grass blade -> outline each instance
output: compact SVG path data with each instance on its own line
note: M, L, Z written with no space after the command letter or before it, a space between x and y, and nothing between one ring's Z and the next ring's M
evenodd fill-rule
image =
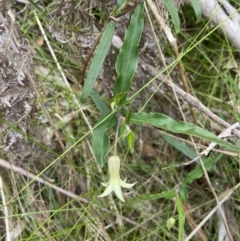
M116 70L118 77L115 84L114 89L114 96L124 92L128 92L130 88L131 82L136 71L138 63L138 46L141 36L144 24L143 11L144 10L143 3L142 3L137 6L132 16L131 21L128 27L124 38L124 42L120 50L116 63ZM122 98L124 99L127 97L125 96Z
M177 208L179 216L179 226L178 237L178 241L182 241L183 239L184 232L185 220L185 215L184 210L181 199L178 194L177 196L177 201L176 199L177 204Z
M111 44L115 28L115 23L111 20L107 25L102 35L98 45L95 51L95 54L93 58L86 78L82 92L81 100L84 104L86 101L88 97L91 93L93 87L99 73L101 69L106 56L108 54Z
M140 197L135 198L128 202L134 203L133 204L142 202L146 201L159 199L162 198L168 199L172 199L176 197L176 191L174 190L170 190L168 191L164 191L160 193L150 194L141 195Z
M194 10L197 20L198 22L200 20L201 16L201 7L198 0L190 0Z
M180 19L178 13L178 11L173 1L174 0L163 0L164 4L169 12L171 16L173 24L174 24L176 31L177 32L181 31L180 30Z

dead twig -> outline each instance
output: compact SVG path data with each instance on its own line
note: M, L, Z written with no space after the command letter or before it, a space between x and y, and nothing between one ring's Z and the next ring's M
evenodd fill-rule
M187 218L188 223L191 227L193 229L197 228L197 225L193 218L192 218L191 214L190 210L191 212L191 206L189 204L185 203L183 203L183 207L186 215L186 220ZM204 232L200 227L196 232L197 235L199 239L203 240L201 241L206 241L208 240L207 237Z
M27 171L24 169L20 167L10 163L0 158L0 166L7 169L31 179L33 180L31 181L36 181L45 185L53 189L58 192L63 194L73 199L76 199L81 204L88 204L89 206L89 201L85 198L83 198L70 191L64 189L57 186L50 182L45 180L37 175ZM102 225L100 225L100 222L96 216L94 220L88 220L87 216L82 215L82 216L90 226L93 231L96 232L101 232L101 234L99 234L99 240L111 240L107 233L102 227ZM137 223L128 218L124 216L121 216L122 219L129 223L133 225L137 225L135 224ZM110 210L105 208L101 208L102 213L103 212L107 212ZM97 225L93 222L96 221Z
M167 25L160 15L158 10L152 0L147 0L147 2L158 23L162 29L166 36L172 48L172 50L175 56L176 61L177 59L177 64L180 75L184 88L187 93L190 93L188 81L187 77L185 73L184 67L181 61L181 59L179 53L176 39L173 35L170 28ZM193 118L193 122L196 123L196 117L194 112L191 106L190 105L190 110Z
M174 89L177 94L189 104L208 117L221 126L225 128L227 128L231 126L229 123L223 120L211 111L196 98L191 95L187 93L175 84L170 82L170 80L163 75L159 76L159 70L156 68L150 65L141 59L139 60L140 64L140 65L144 66L145 71L147 71L152 77L156 77L162 81L169 88L173 90ZM240 139L240 131L235 129L231 131L234 135Z
M72 89L71 88L69 83L63 71L61 66L58 61L56 56L51 46L49 41L48 40L47 36L39 19L37 14L35 11L35 18L37 22L41 32L46 42L50 52L57 66L57 67L61 74L65 84L68 88L72 96L74 101L78 107L80 111L80 112L84 119L90 131L92 132L92 128L90 123L87 118L84 112L82 107L78 101Z
M185 99L189 104L193 106L189 101L189 99L193 100L193 98L198 105L198 107L201 106L209 115L210 113L209 117L212 118L214 117L214 119L222 123L224 121L226 126L223 127L228 127L231 125L226 122L213 113L198 100L194 97L187 93L182 90L177 86L173 84L173 82L166 77L164 79L164 83L179 95L182 97L184 96L185 98L187 95L187 99ZM212 192L217 203L217 207L218 207L227 232L228 234L228 236L231 241L233 240L225 217L223 212L222 211L219 200L213 187L208 176L208 174L202 161L200 157L200 163L208 184ZM153 77L158 76L158 71L153 67L145 63L144 64L145 69L146 71L148 65L149 69L149 72ZM154 70L154 75L152 75L153 73ZM234 130L235 132L238 130ZM179 94L181 93L182 95Z
M239 10L235 9L229 2L230 1L222 0L200 0L197 2L199 2L203 15L204 15L211 20L210 21L222 31L224 35L226 35L229 41L239 50L240 50L240 18Z
M187 237L184 241L189 241L197 232L212 216L219 208L218 205L217 206L213 208L211 212L209 212L209 213L197 226ZM234 191L240 187L240 183L237 184L237 185L229 190L228 190L223 193L218 197L219 203L219 205L221 205L232 195Z
M62 139L54 123L53 122L51 117L45 105L42 97L30 73L28 72L26 73L31 83L38 98L40 103L41 107L43 110L45 114L48 119L48 120L56 135L58 141L63 151L65 151L65 147L63 143Z
M10 235L9 222L9 218L7 205L4 192L3 187L2 178L0 175L0 190L2 202L4 217L5 224L6 236L5 241L11 241Z

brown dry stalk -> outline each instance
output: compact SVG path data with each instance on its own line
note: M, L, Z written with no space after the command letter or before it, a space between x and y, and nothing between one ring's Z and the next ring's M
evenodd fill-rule
M49 41L48 40L47 36L39 19L37 13L35 12L34 14L39 27L42 34L46 42L50 52L57 66L57 67L61 74L65 84L69 90L71 94L74 101L79 109L82 116L83 116L84 120L86 123L90 131L92 131L92 129L91 125L88 120L87 117L84 112L73 91L71 88L69 83L62 69L61 65L60 65L54 52ZM37 91L37 89L35 85L34 87L36 90L34 91ZM43 111L47 113L47 110L42 109L45 110ZM39 95L38 91L37 94ZM48 118L50 117L48 116L47 116ZM52 126L53 128L55 127L53 126ZM56 127L54 130L55 131ZM51 120L50 118L49 120ZM34 85L34 82L33 83ZM43 108L43 105L42 106ZM51 122L50 123L51 125Z
M177 42L172 33L170 28L166 25L165 21L164 21L159 13L159 12L152 0L147 0L147 2L158 23L162 29L166 36L172 48L176 60L178 60L177 63L178 68L183 85L186 92L186 93L190 93L188 82L188 79L185 73L184 67L181 61L181 60L178 49ZM190 111L192 115L194 124L195 123L197 123L195 114L193 109L190 105Z
M186 218L188 222L188 224L192 227L190 228L195 229L197 226L196 222L193 219L191 215L191 211L190 213L191 208L188 204L183 202L183 206L185 214L186 214ZM207 241L208 240L207 237L204 232L201 228L199 228L196 233L197 237L203 241Z
M2 159L0 159L0 166L7 169L11 170L14 172L18 173L38 182L46 185L50 187L58 192L63 194L69 197L74 198L82 202L83 203L88 203L88 200L84 198L82 198L72 192L68 191L57 186L48 181L47 181L40 177L36 175L31 173L20 167L10 163Z
M2 202L2 207L4 216L4 220L5 226L6 236L5 240L7 241L11 241L10 235L9 220L9 216L8 207L6 201L4 192L3 187L2 177L0 175L0 190Z
M193 96L187 93L175 84L170 81L166 76L162 75L160 75L162 76L157 78L162 81L169 88L173 90L174 89L177 95L183 99L190 105L195 108L199 111L204 114L222 127L227 128L231 126L229 123L223 120L211 111L196 98ZM151 65L150 65L141 59L139 59L139 61L140 65L144 66L144 69L151 75L149 76L155 77L159 75L159 70ZM232 130L233 134L240 139L240 131L235 129L236 130Z
M230 124L224 121L216 115L213 113L198 100L196 98L185 92L182 89L172 83L171 79L170 79L165 76L160 76L165 79L163 83L167 85L169 87L177 94L183 98L192 106L196 108L202 112L206 114L207 113L210 118L214 120L219 124L221 123L225 128L230 127ZM200 163L209 186L214 196L217 203L217 207L218 207L228 235L229 240L233 240L231 233L224 214L222 211L219 200L213 187L211 183L206 170L200 158ZM145 70L149 72L149 74L153 77L154 77L158 76L158 72L156 68L153 67L146 63L142 63L144 66ZM236 129L232 131L234 134L240 138L240 132ZM194 102L195 106L193 104Z
M197 226L188 236L188 237L183 240L185 241L189 241L197 232L213 215L219 208L219 207L220 206L216 205ZM218 197L219 203L219 205L222 205L225 201L229 199L229 198L233 193L234 191L240 187L240 183L238 183L238 184L229 190L228 190L223 193Z
M29 72L27 73L26 73L34 89L35 93L36 93L40 103L41 107L43 110L48 119L48 120L56 135L56 137L63 151L65 151L65 147L63 143L62 139L59 132L58 131L45 105L42 97L32 77Z
M58 192L78 201L82 204L88 204L89 206L89 201L85 198L83 198L70 191L61 188L48 181L45 180L37 175L33 174L34 173L29 172L22 168L13 164L11 164L5 160L4 160L0 158L0 166L14 172L27 177L28 178L32 179L32 181L28 184L28 186L31 182L36 181L45 185L53 189ZM99 235L100 240L111 240L109 236L105 230L102 226L100 221L96 215L94 220L96 224L94 224L93 220L86 220L90 225L91 229L96 232L100 232ZM133 225L137 225L137 223L128 218L124 216L120 216L124 221ZM107 209L103 207L101 207L101 211L104 212L109 212L109 209ZM96 225L100 228L97 231L96 226ZM88 218L83 215L82 217L87 219Z
M57 186L48 181L47 181L40 177L27 171L22 168L18 166L16 166L2 159L0 159L0 166L8 169L12 171L20 174L32 179L32 183L34 181L38 181L38 182L48 186L56 191L81 202L82 203L89 204L89 202L87 199L79 197L79 196L74 193L70 191L68 191ZM83 215L82 217L87 220L85 221L91 225L89 226L94 233L99 232L99 240L103 241L108 240L110 241L110 238L105 230L102 226L100 222L96 216L94 220L96 223L93 222L93 220L88 220L88 218ZM106 210L107 209L103 210L106 211Z

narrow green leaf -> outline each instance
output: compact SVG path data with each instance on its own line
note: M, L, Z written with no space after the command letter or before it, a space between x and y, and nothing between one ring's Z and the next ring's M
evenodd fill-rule
M188 196L189 198L187 187L187 185L183 184L181 184L179 190L179 194L182 199L186 202L188 202Z
M120 129L120 133L121 137L125 138L127 136L126 133L129 134L126 132L128 132L125 124L121 124Z
M94 154L97 160L97 161L101 167L104 165L106 156L108 154L110 147L110 142L108 137L106 133L109 128L113 127L116 122L116 117L112 115L111 114L108 118L104 117L99 121L99 123L102 122L101 124L94 129L92 137L92 146Z
M132 103L134 101L132 99L128 100L122 101L123 99L122 97L121 102L118 106L119 107L126 106Z
M81 100L84 103L87 99L91 92L98 75L101 69L106 56L109 51L111 45L114 32L115 28L115 23L111 20L107 25L102 35L98 45L95 51L94 57L93 58L85 81L84 86L82 91Z
M192 4L196 17L197 21L199 21L201 17L201 7L198 0L190 0Z
M174 24L176 32L179 32L180 30L180 20L177 8L176 7L173 0L163 0L164 4L169 12L171 16L173 24Z
M127 137L128 142L128 146L132 154L134 151L134 146L135 136L133 132L131 131L130 131Z
M162 133L160 134L164 139L165 140L179 151L191 159L193 159L197 157L198 155L195 150L191 147L187 145L183 142L182 142L174 137L171 136L167 134ZM206 158L205 156L201 156L202 160L204 161Z
M201 178L203 175L203 171L201 166L200 163L191 171L191 172L187 174L187 175L182 182L183 184L187 184L191 183L195 180ZM213 157L209 158L203 162L204 166L207 171L209 171L215 163L221 159L222 155L223 154L220 154Z
M102 167L104 164L106 160L105 159L108 152L110 148L110 142L108 137L106 133L106 129L104 126L102 129L98 128L94 131L92 139L92 147L93 145L94 154L97 160L98 164Z
M175 133L180 133L195 136L218 144L226 147L230 150L240 152L240 148L228 142L221 139L217 136L210 132L195 125L194 124L181 121L176 121L171 118L170 117L163 114L157 113L146 113L140 112L142 113L136 113L132 114L131 118L131 122L137 124L148 124L167 130L171 131Z
M121 99L128 94L126 93L128 92L123 92L125 93L120 93L114 96L114 102L118 105L119 104Z
M93 88L91 94L92 95L90 95L98 110L103 116L105 116L111 112L111 110L105 103L102 99L97 91Z
M129 124L131 117L132 111L131 107L128 111L128 112L125 118L125 124Z
M130 88L132 80L137 68L138 62L138 46L141 36L144 24L143 11L144 10L143 3L140 3L135 10L133 14L129 25L126 31L123 44L120 50L116 63L116 70L118 77L115 84L114 89L114 96L121 93L128 92ZM127 98L126 97L121 99L123 100Z
M172 198L176 197L176 192L175 190L171 190L169 191L164 191L160 193L155 194L151 194L143 195L142 196L137 198L131 199L131 202L135 203L139 203L140 202L154 200L162 198L170 199L174 199Z
M177 197L177 201L176 199L177 204L177 208L179 216L179 224L178 237L178 241L183 241L184 230L185 222L185 215L184 210L181 199L178 194Z

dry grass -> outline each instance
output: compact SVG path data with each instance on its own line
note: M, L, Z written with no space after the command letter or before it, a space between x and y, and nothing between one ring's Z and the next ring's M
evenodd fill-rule
M108 180L106 164L102 169L98 166L91 145L91 133L101 115L91 100L84 104L80 103L82 84L81 75L85 61L105 20L103 15L113 6L97 1L82 1L77 13L71 10L74 21L52 11L58 8L47 1L27 4L23 1L18 1L14 7L16 19L24 35L34 49L35 82L38 94L34 105L37 109L32 113L31 124L34 128L32 133L25 133L26 139L32 148L32 153L23 160L16 160L11 163L11 158L1 150L1 176L3 184L0 188L2 201L1 234L6 241L15 240L135 240L177 240L180 229L181 214L177 205L178 198L160 198L159 194L165 191L178 190L183 179L195 167L195 163L186 166L176 165L192 160L185 152L192 151L196 154L206 148L209 143L182 135L175 135L167 141L162 130L147 126L130 126L136 135L135 152L130 154L127 144L121 139L118 144L118 153L122 160L120 175L131 183L137 182L133 189L124 189L125 203L120 202L113 194L105 198L96 197L103 191L100 183ZM193 12L190 6L182 6L181 11L182 29L179 34L175 34L166 12L162 12L163 22L156 21L157 15L150 10L154 7L163 7L146 0L145 11L146 16L144 33L140 45L141 52L140 57L158 69L166 69L165 74L170 74L171 81L180 86L184 85L183 89L200 100L209 109L230 124L238 121L239 111L239 68L238 64L239 53L228 44L226 39L217 32L212 30L208 22L203 19L198 23L192 21ZM179 191L185 218L184 240L188 240L190 233L195 232L191 240L219 240L218 233L222 217L217 204L224 201L222 213L234 241L240 239L238 226L240 222L239 201L239 154L216 147L211 154L223 153L222 159L206 174ZM150 74L139 69L131 90L134 95L132 107L135 112L140 110L162 112L176 119L195 123L218 135L224 129L198 111L192 108L175 93L165 87L159 88L159 80L150 80ZM115 75L114 66L118 50L112 47L95 87L104 98L111 97ZM125 15L118 22L116 34L122 38L130 16ZM169 43L169 37L162 30L164 24L176 38L178 43ZM109 134L112 146L114 145L115 131L110 129ZM171 217L176 221L172 228L168 229L168 221ZM183 53L181 62L173 61L179 57ZM187 145L176 148L180 142ZM182 200L188 195L188 203ZM91 9L95 19L89 15ZM187 48L194 45L190 53ZM15 128L9 124L10 130ZM81 19L80 24L75 24Z

